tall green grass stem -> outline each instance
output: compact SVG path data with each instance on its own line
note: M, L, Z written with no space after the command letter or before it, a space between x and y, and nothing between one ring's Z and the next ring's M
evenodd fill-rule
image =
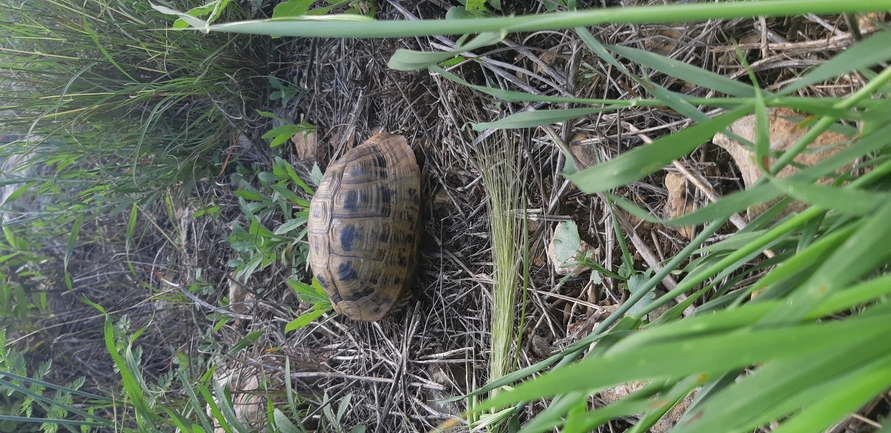
M488 32L528 32L589 26L611 23L632 23L636 24L697 21L740 18L786 16L798 14L803 10L817 14L833 14L891 10L891 0L863 0L844 2L833 0L785 0L777 1L702 3L649 6L629 8L609 8L539 15L452 20L384 21L357 21L351 18L348 23L329 17L324 20L258 20L209 25L209 31L305 37L337 37L374 38L472 34Z

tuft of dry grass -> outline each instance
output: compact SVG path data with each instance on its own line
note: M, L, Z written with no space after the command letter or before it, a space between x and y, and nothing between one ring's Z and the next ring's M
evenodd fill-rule
M490 244L492 260L492 315L490 328L491 338L489 353L489 381L495 380L513 371L517 359L515 351L520 341L517 331L516 307L518 290L520 286L519 267L521 259L524 198L524 174L517 157L525 143L517 139L523 135L501 130L489 135L481 134L474 150L475 161L486 189L487 196ZM497 394L498 388L490 392L491 397Z

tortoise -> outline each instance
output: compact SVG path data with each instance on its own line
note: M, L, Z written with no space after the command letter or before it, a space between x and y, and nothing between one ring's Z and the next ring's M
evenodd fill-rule
M307 226L310 264L315 276L328 295L335 310L351 319L362 321L377 321L408 299L416 265L420 225L420 171L413 152L403 136L378 133L330 164L311 202Z

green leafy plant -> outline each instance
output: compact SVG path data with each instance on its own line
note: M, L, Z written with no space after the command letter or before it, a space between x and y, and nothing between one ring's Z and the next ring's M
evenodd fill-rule
M236 278L245 278L278 260L288 266L299 266L305 264L308 252L305 242L306 232L305 226L308 218L309 201L297 194L292 186L298 187L307 195L312 195L313 191L296 173L291 165L282 159L275 157L272 172L260 172L257 176L262 186L272 192L267 195L243 180L239 182L240 189L236 191L242 212L247 220L245 228L238 224L233 225L233 232L229 239L234 250L239 253L239 257L230 261L229 266L236 268ZM274 215L279 215L285 221L273 230L266 227L267 221Z
M664 23L714 19L728 19L761 16L769 17L794 15L803 11L821 14L869 12L883 10L888 7L887 0L862 0L858 2L840 3L833 0L786 0L781 2L742 2L727 6L692 4L582 10L540 15L482 18L467 20L447 20L387 21L357 20L348 16L331 16L326 20L302 21L299 26L287 21L248 21L220 23L209 26L209 32L225 32L259 34L278 36L321 37L361 37L366 38L427 36L432 35L464 35L481 33L524 32L553 29L569 29L581 26L593 26L606 23ZM337 20L355 21L348 27ZM399 68L391 63L394 70Z
M307 134L315 131L315 127L302 119L299 124L294 124L281 118L273 113L264 111L258 111L261 116L278 120L284 124L274 128L264 134L262 138L270 140L270 147L277 147L286 142L297 134Z
M289 82L283 81L274 76L269 76L270 85L275 89L270 95L269 99L273 101L280 100L282 107L287 106L288 102L301 91L298 81L298 76L294 77L293 82Z
M106 404L108 399L78 390L84 384L84 378L77 379L63 386L54 385L43 380L53 366L50 360L42 364L31 375L27 370L24 355L12 348L7 348L7 332L5 328L0 328L0 390L4 397L3 411L0 415L0 431L19 431L38 426L40 431L47 433L55 433L61 425L71 428L78 426L96 426L111 427L112 422L78 409L74 404L74 395L96 404ZM83 417L83 420L69 419L73 416Z
M373 17L377 10L376 0L327 0L323 2L312 0L288 0L277 5L273 13L273 18L290 18L294 19L301 18L309 18L316 17L327 14L339 8L346 7L343 13L349 15L359 15ZM310 9L313 5L325 4L312 9Z
M493 14L486 6L487 2L490 7L496 10L501 10L501 4L500 0L460 0L461 6L454 6L446 13L446 18L451 20L458 19L467 19L493 16Z
M308 247L306 243L306 224L308 217L309 201L294 192L294 187L299 187L305 195L312 195L313 191L296 173L291 165L280 158L275 158L272 172L260 172L257 177L264 189L272 192L268 196L244 181L240 183L241 189L236 191L242 211L248 221L247 229L236 224L229 239L232 247L240 255L229 262L229 266L236 269L236 278L245 278L273 263L280 263L293 267L308 266ZM287 282L301 301L311 304L310 308L286 325L285 331L289 332L307 325L332 309L330 301L319 283L314 278L311 286L292 278ZM265 223L273 217L285 219L275 230L268 229Z
M215 368L211 368L204 374L196 378L190 376L189 371L196 371L189 363L200 363L205 368L210 364L198 359L192 359L178 364L180 368L169 373L155 384L148 383L142 375L140 347L135 343L146 329L130 332L128 319L124 316L116 322L97 304L91 304L106 316L104 331L106 348L112 356L115 368L121 375L124 398L117 399L118 412L132 416L137 427L133 428L129 421L120 429L125 432L147 431L179 431L193 433L213 431L215 426L231 431L248 431L247 421L238 417L231 384L223 384L214 379ZM260 423L272 432L306 432L300 422L300 410L290 382L286 381L287 405L281 408L287 408L291 415L287 415L280 409L274 408L271 400L265 399L267 418ZM255 342L262 330L248 335L227 351L226 356L234 356ZM167 392L174 385L181 387L183 393L179 398ZM286 363L285 372L290 372L290 365Z
M317 279L313 278L312 286L293 279L289 279L288 283L298 297L304 302L311 304L311 308L307 310L286 325L285 332L289 332L306 326L319 318L323 314L333 309L331 302L324 290L319 283Z
M210 23L214 22L218 18L219 18L228 4L230 0L213 0L201 6L190 9L186 14L187 15L186 19L182 18L177 19L174 23L173 28L180 29L188 27L191 24L185 20L189 17L202 18L206 16L205 22Z
M331 402L327 393L325 393L323 397L323 413L328 422L335 431L346 431L342 425L342 420L352 398L352 394L346 394L338 405L336 413L332 408ZM349 433L364 433L366 430L366 426L360 424L355 426L349 430Z
M2 227L3 236L0 240L0 294L6 301L0 307L0 320L6 326L22 325L22 320L34 313L47 311L47 298L44 292L31 289L37 287L48 279L40 265L50 259L37 253L40 249L39 244L32 233L6 225Z

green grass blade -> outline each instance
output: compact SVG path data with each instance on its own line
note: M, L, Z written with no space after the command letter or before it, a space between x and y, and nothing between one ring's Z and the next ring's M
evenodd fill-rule
M845 214L856 216L865 216L871 213L881 204L891 200L891 194L879 192L827 186L819 186L812 183L796 181L791 179L771 178L771 182L785 193L803 202L829 210L833 210Z
M63 266L67 274L67 267L79 234L80 229L83 221L83 214L79 214L73 223L66 247L63 262Z
M198 384L197 387L199 391L202 395L214 419L218 422L220 427L227 433L232 433L232 428L228 422L228 418L223 413L220 408L220 404L225 404L221 401L225 399L224 393L219 393L221 402L219 405L217 400L215 400L207 388L204 384ZM214 387L218 389L218 386Z
M646 433L675 406L680 403L696 388L703 387L705 376L693 376L685 378L671 387L662 391L659 396L652 400L646 411L638 422L628 433Z
M311 308L301 313L301 315L287 323L285 329L285 333L288 333L294 330L305 327L314 322L328 311L331 311L330 305L317 305L312 306Z
M452 81L505 101L512 102L540 102L563 103L571 103L597 105L606 104L619 106L662 105L658 101L648 100L637 98L627 100L595 99L564 97L531 94L524 92L506 90L484 86L475 85L471 84L457 76L436 65L432 65L428 69Z
M697 252L702 253L709 252L713 253L722 252L732 252L748 244L765 233L762 229L758 231L748 232L738 232L733 236L718 242L698 249ZM712 255L714 258L716 255Z
M291 190L283 186L277 185L270 185L270 188L277 193L282 196L287 200L304 208L309 208L309 202L303 199L298 196Z
M615 403L603 407L597 408L584 414L574 416L571 421L581 426L585 432L596 431L597 427L605 424L613 419L623 417L629 417L644 412L651 407L652 401L642 397L637 393L643 393L646 397L645 388ZM529 429L525 428L519 433L532 433L545 432L554 430L536 429ZM584 402L585 394L579 393L582 397L581 401ZM565 415L561 414L558 416L562 417ZM567 419L567 424L571 420Z
M138 216L138 205L134 203L131 207L131 211L127 226L125 241L125 249L128 253L130 251Z
M0 389L5 388L17 391L37 401L42 405L51 406L56 406L72 414L80 415L87 420L95 420L88 422L92 425L112 426L112 422L101 417L87 413L69 405L63 404L55 400L33 392L27 388L15 384L5 380L0 380ZM30 378L26 378L27 381L44 386L50 387L66 393L74 394L78 391L45 382L35 380ZM99 397L97 401L107 401L107 398ZM9 375L5 371L2 375Z
M761 2L693 3L626 8L618 7L539 15L451 20L383 21L355 21L346 26L341 22L330 21L260 20L210 25L209 31L262 34L273 36L374 38L427 36L437 34L448 35L459 35L492 32L526 32L594 26L610 23L668 23L741 18L783 16L799 14L802 10L817 14L830 14L881 11L891 8L889 0L859 0L855 2L839 2L835 0L786 0Z
M164 406L166 407L162 407L162 411L167 414L172 423L178 428L180 432L189 433L194 432L193 426L197 426L197 424L173 411L171 408Z
M840 322L800 325L781 328L736 331L731 333L683 339L683 345L671 340L663 343L649 345L618 353L607 352L602 357L585 359L567 367L547 373L535 381L522 384L513 389L481 403L475 410L482 411L524 401L543 398L573 391L591 392L628 381L684 376L695 374L719 374L724 371L744 367L774 359L820 352L850 342L851 335L858 335L861 341L869 341L886 350L891 349L891 339L881 337L887 333L891 318L886 314Z
M781 155L776 159L770 169L771 173L776 173L788 164L792 163L795 156L802 152L825 131L836 125L838 118L830 116L822 116ZM886 68L876 75L873 79L839 102L835 104L835 108L850 109L857 105L859 101L870 99L876 94L885 92L883 88L891 81L891 68ZM877 128L875 125L863 125L867 130ZM881 122L884 127L888 126L888 122Z
M608 45L605 47L618 54L635 62L668 75L711 90L742 98L750 98L755 96L754 88L750 85L718 75L713 72L682 62L656 54L628 47Z
M789 433L807 431L824 431L847 415L853 412L891 386L891 357L885 357L859 370L827 382L818 389L813 390L813 394L819 398L793 418L782 423L779 428L774 429L772 433Z
M187 13L183 13L167 7L159 5L152 5L152 8L163 14L177 16L179 22L184 22L191 26L202 33L209 33L209 22L190 15Z
M85 15L82 18L82 23L84 30L89 36L95 44L96 46L109 62L120 72L132 82L139 82L135 79L119 65L101 43L98 36L92 29Z
M306 222L306 218L296 218L294 219L286 220L286 222L279 226L274 232L275 235L285 235L291 231L299 228L305 226Z
M852 71L873 66L891 59L891 31L882 31L855 44L833 57L829 61L823 62L817 67L798 79L793 83L779 91L777 95L789 95L795 92L834 77L842 75Z
M254 331L250 333L246 336L240 340L227 351L227 355L231 356L235 354L254 343L255 343L258 338L263 335L265 331Z
M508 374L501 378L491 382L484 386L476 389L464 396L447 399L443 399L443 401L455 401L489 392L492 389L502 387L524 379L545 369L564 359L572 354L588 348L592 344L601 340L605 340L606 334L601 332L594 333L572 344L563 351L533 365L529 366ZM639 319L629 317L625 317L613 326L612 331L619 332L637 329L641 323ZM622 313L611 315L610 317L620 316ZM597 348L603 346L603 344L598 344ZM613 323L612 321L607 324L607 327Z
M714 134L725 129L734 121L745 115L749 110L747 106L729 112L708 121L692 126L673 134L658 139L651 144L638 147L618 156L612 160L570 175L565 176L586 193L604 192L627 184L658 171L673 161L685 155L712 138Z
M828 298L809 314L808 319L812 320L832 314L844 311L859 305L869 303L891 294L891 273L887 275L856 285L841 292L836 293Z
M781 282L786 279L791 278L797 274L810 267L824 263L832 253L842 242L846 241L859 226L859 224L852 224L850 226L825 235L809 246L783 262L778 266L774 268L751 287L750 291L756 291Z
M114 339L114 334L113 325L110 316L106 316L104 330L105 346L119 370L122 380L122 384L130 402L136 410L137 416L137 420L141 426L145 426L151 429L156 429L154 421L155 413L150 409L146 403L146 399L133 372L129 368L127 363L118 351Z
M748 207L771 200L783 194L771 184L761 184L749 189L727 195L718 201L697 209L693 212L674 219L664 220L655 216L631 202L615 195L610 195L611 199L620 207L635 216L649 222L674 226L682 226L703 224L719 219L725 219L738 212L745 211Z
M788 302L779 307L770 315L762 320L761 325L768 326L783 323L797 322L831 295L853 281L872 271L891 258L891 249L887 248L888 239L891 239L891 208L891 201L886 201L871 217L865 218L857 231L835 250L824 265L817 269L805 284L788 298Z
M50 388L69 393L73 395L78 395L87 398L93 399L97 401L108 401L109 398L76 389L73 389L36 379L20 375L10 372L2 371L0 373L0 377L6 376L18 380L26 382L32 382L46 388ZM96 417L98 419L102 419L97 417Z
M283 433L300 433L306 431L300 426L296 425L280 410L276 408L273 412L273 417L275 422L275 426Z
M703 224L716 219L729 217L733 213L744 211L751 206L769 201L784 194L774 183L757 184L746 190L730 194L691 213L671 220L663 220L656 217L632 203L619 197L611 196L612 200L622 208L645 221L675 226L681 226ZM882 127L859 139L837 153L810 167L806 168L782 181L801 183L812 182L832 172L856 159L880 150L889 145L886 138L891 132L891 124ZM879 176L882 172L870 173L861 177L870 180L867 176ZM847 188L861 185L857 181ZM848 192L846 188L844 195Z
M296 173L291 165L280 158L276 156L276 164L285 169L290 179L297 185L301 187L306 193L310 195L314 195L314 190L305 183Z
M682 94L670 91L646 78L647 79L638 79L642 86L657 99L665 103L665 105L687 118L699 123L707 122L709 117L691 104L686 96Z
M203 406L199 401L192 384L188 380L181 370L176 370L175 373L183 387L182 389L185 391L188 397L188 403L198 418L206 432L213 431L212 426L206 414Z
M720 276L712 284L744 265L750 260L775 244L790 236L792 232L799 229L811 219L819 214L819 210L809 209L780 223L750 243L715 262L707 264L706 268L696 273L689 274L678 286L661 297L649 307L648 312L652 311L681 294L686 293L716 274Z
M398 49L389 60L388 65L391 69L398 70L407 71L424 69L428 67L452 58L464 52L495 44L504 39L506 33L504 31L491 33L483 33L479 35L466 44L457 46L455 50L438 52L422 52L402 49Z
M96 422L46 418L26 417L18 416L0 415L0 421L10 421L16 423L43 423L70 426L92 426L112 428L112 423L105 424Z
M657 325L649 325L643 328L648 331L631 339L626 339L616 344L612 349L613 353L627 352L636 348L654 344L671 339L679 339L715 335L727 333L750 326L753 321L768 314L777 305L775 301L747 304L741 307L724 311L719 315L711 315L695 316L679 321Z
M808 390L869 363L889 350L886 344L874 345L870 338L857 338L853 344L849 341L816 353L804 354L790 358L771 361L703 404L680 421L676 433L703 433L721 430L728 431L743 431L750 430L797 409L820 397L818 393Z
M754 112L756 121L755 134L755 162L763 176L769 167L769 158L771 149L770 134L770 130L767 109L761 90L756 87L756 94ZM750 79L754 82L757 78L749 68Z
M584 401L586 394L579 392L571 392L554 399L548 407L524 425L522 430L517 433L541 433L549 431L553 431L553 428L564 424L564 419L566 413L571 411L574 407L578 405L579 400ZM569 431L573 426L564 425L563 431Z
M603 60L617 69L633 80L640 84L642 87L655 96L657 100L675 110L681 114L695 121L700 123L708 121L708 117L688 102L686 96L670 91L650 81L648 77L640 77L632 73L609 52L606 47L602 44L585 28L575 28L576 32L585 43L591 51Z
M239 433L248 433L246 428L239 420L236 414L231 401L230 400L231 394L226 392L218 381L212 380L214 392L218 399L217 402L219 409L229 426Z
M509 129L528 128L556 123L570 120L596 113L614 110L619 107L611 106L604 107L564 109L530 111L522 112L510 115L502 119L492 122L486 122L474 124L472 129L479 131L490 129Z

